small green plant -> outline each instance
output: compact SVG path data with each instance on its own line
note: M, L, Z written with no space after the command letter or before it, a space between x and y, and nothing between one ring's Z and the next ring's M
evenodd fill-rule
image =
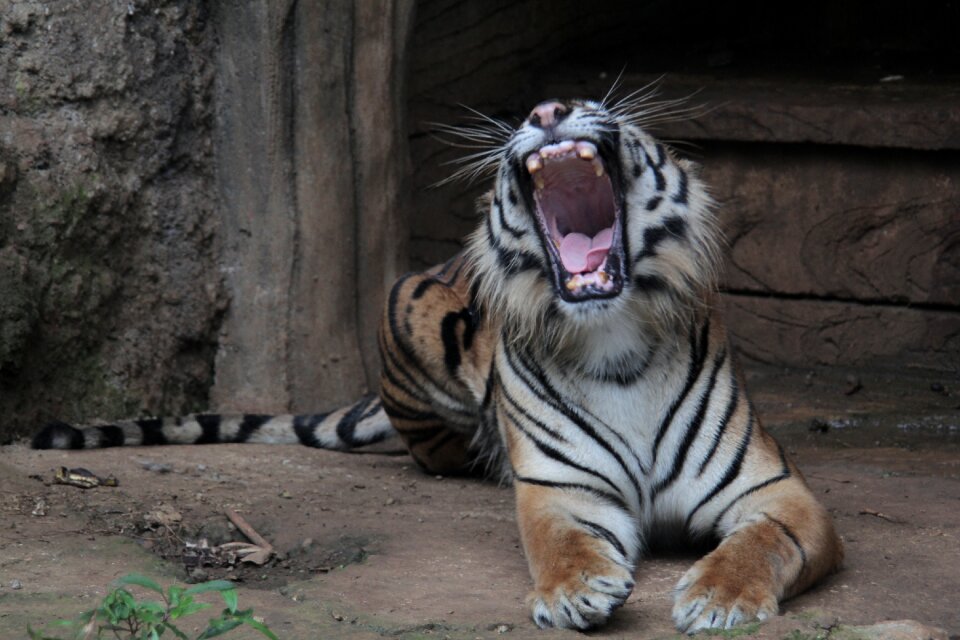
M194 596L209 592L219 592L226 606L218 617L210 619L206 629L194 640L204 640L222 635L242 625L249 626L271 640L279 640L266 625L254 618L252 609L239 610L237 592L234 584L225 580L215 580L194 585L189 588L173 585L165 591L151 579L139 574L129 574L117 580L114 587L94 610L83 613L76 621L58 620L52 625L69 628L69 638L80 640L111 638L119 640L159 640L168 630L179 640L191 640L189 636L176 626L175 621L206 609L213 605L194 601ZM139 600L124 586L135 585L159 594L162 600ZM51 636L28 627L30 640L66 640L62 637Z

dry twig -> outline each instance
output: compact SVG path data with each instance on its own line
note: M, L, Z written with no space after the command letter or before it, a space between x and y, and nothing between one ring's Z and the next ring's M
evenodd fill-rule
M889 516L881 512L868 508L864 508L859 511L859 515L868 515L872 516L895 523L902 523L903 521L899 519Z
M223 549L230 549L243 556L241 560L263 566L275 552L271 544L265 539L241 516L235 511L228 509L224 512L230 520L254 545L249 545L242 543L227 543L219 547Z

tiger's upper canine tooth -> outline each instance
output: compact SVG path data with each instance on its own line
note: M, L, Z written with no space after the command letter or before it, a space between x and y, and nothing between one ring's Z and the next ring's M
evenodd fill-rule
M595 158L597 150L594 144L586 141L578 141L576 144L576 150L578 155L581 159L590 160Z
M527 157L526 161L526 165L528 172L532 174L542 169L543 167L543 162L540 156L536 153L532 153Z

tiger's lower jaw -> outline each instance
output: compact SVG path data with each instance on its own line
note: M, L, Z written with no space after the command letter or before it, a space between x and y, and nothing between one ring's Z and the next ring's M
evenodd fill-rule
M622 248L614 247L605 257L603 261L595 270L570 273L552 256L548 259L554 287L562 301L571 305L582 304L589 304L616 298L623 293L626 276L623 267Z

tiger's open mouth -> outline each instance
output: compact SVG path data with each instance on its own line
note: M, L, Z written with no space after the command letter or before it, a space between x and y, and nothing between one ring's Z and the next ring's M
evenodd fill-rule
M526 170L532 179L534 207L551 265L555 286L563 300L573 302L615 297L622 291L624 279L624 256L621 214L621 197L615 192L608 168L594 143L586 140L563 140L556 143L546 145L528 155L525 160Z

